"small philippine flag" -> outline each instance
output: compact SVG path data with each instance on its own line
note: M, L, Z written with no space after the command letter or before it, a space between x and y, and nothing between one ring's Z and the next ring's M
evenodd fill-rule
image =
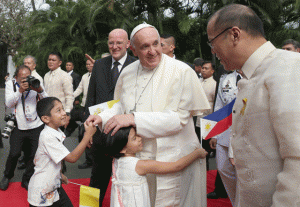
M211 138L227 130L232 124L232 109L235 102L235 99L228 104L222 108L202 118L201 119L201 135L202 139L206 140Z

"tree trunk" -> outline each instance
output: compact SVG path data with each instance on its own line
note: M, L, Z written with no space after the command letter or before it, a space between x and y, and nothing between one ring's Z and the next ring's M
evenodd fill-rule
M33 11L36 11L35 3L34 0L31 0L31 4L32 4Z

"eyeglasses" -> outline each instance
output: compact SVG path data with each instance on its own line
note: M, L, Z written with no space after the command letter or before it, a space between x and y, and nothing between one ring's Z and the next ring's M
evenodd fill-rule
M218 37L228 30L233 28L234 27L229 27L227 28L220 33L212 39L207 42L207 43L212 49L213 45L212 47L212 42Z

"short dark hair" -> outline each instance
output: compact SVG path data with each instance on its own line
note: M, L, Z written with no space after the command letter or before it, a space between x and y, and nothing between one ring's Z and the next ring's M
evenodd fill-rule
M205 60L202 65L202 67L205 63L206 64L210 63L212 67L212 68L215 72L215 64L212 63L212 61Z
M30 71L30 75L31 73L31 71L29 67L24 65L20 65L19 68L18 66L14 74L14 77L17 77L20 70L27 69Z
M262 21L254 11L250 8L246 6L239 4L232 4L225 6L218 10L209 20L210 21L211 19L215 19L214 26L213 28L217 30L223 30L231 27L236 26L243 30L244 30L253 37L257 37L261 36L264 37L263 21L262 23Z
M59 52L51 52L50 54L49 52L48 58L50 55L54 55L58 57L61 62L63 58L62 59L62 54Z
M74 65L73 61L69 61L69 60L65 63L72 63L73 67Z
M293 45L295 49L299 48L299 42L293 39L288 39L284 41L282 45L282 47L286 45L291 44Z
M205 61L201 58L196 58L194 61L194 65L197 66L202 66L204 62Z
M36 109L37 113L40 118L43 116L51 116L51 110L54 108L55 102L56 101L62 102L57 98L55 97L47 97L45 98L44 98L39 101L38 101Z
M133 127L132 126L128 127L120 128L112 137L111 134L113 130L111 130L111 132L107 134L102 133L100 136L101 136L100 140L105 140L105 154L107 154L112 157L119 158L126 155L124 153L120 153L120 152L127 144L130 131Z
M176 41L174 37L175 36L173 36L170 34L163 34L159 37L166 39L167 39L175 46L176 45Z

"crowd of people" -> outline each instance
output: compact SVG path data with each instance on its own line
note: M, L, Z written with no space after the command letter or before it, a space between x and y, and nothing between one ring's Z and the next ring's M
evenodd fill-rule
M10 137L10 149L0 186L0 190L7 190L22 152L26 168L22 178L21 186L28 190L28 201L31 206L73 206L60 184L69 182L64 174L65 168L64 162L76 162L85 150L85 162L77 166L80 169L91 168L90 186L100 189L99 202L100 207L112 176L111 206L144 207L150 206L163 207L169 206L192 207L206 206L207 198L229 197L232 205L237 207L252 206L298 206L300 179L298 169L300 150L300 143L296 136L300 134L299 121L300 98L298 94L300 84L297 80L300 76L300 43L291 39L284 41L281 49L276 49L273 44L265 39L262 21L250 7L237 4L230 4L215 12L208 21L207 32L211 52L220 60L221 65L217 68L213 61L196 58L192 64L178 60L175 55L176 41L172 35L161 35L154 26L144 23L136 26L129 35L126 31L118 28L111 31L108 36L108 48L109 52L96 61L86 53L86 67L88 72L81 77L75 71L75 64L71 61L66 61L66 71L62 70L63 56L58 52L51 52L48 57L49 72L42 79L36 70L36 59L29 55L24 58L24 64L18 67L12 80L6 80L5 103L16 117L16 123ZM232 112L232 126L220 134L208 140L202 140L200 119L221 109L235 100ZM216 178L214 191L206 194L206 172L209 168L209 157L215 150L218 173ZM79 145L71 152L63 144L65 138L71 135L79 126ZM89 112L89 107L107 102L113 100L119 100L116 104L96 115ZM135 57L130 56L127 51L130 48Z

